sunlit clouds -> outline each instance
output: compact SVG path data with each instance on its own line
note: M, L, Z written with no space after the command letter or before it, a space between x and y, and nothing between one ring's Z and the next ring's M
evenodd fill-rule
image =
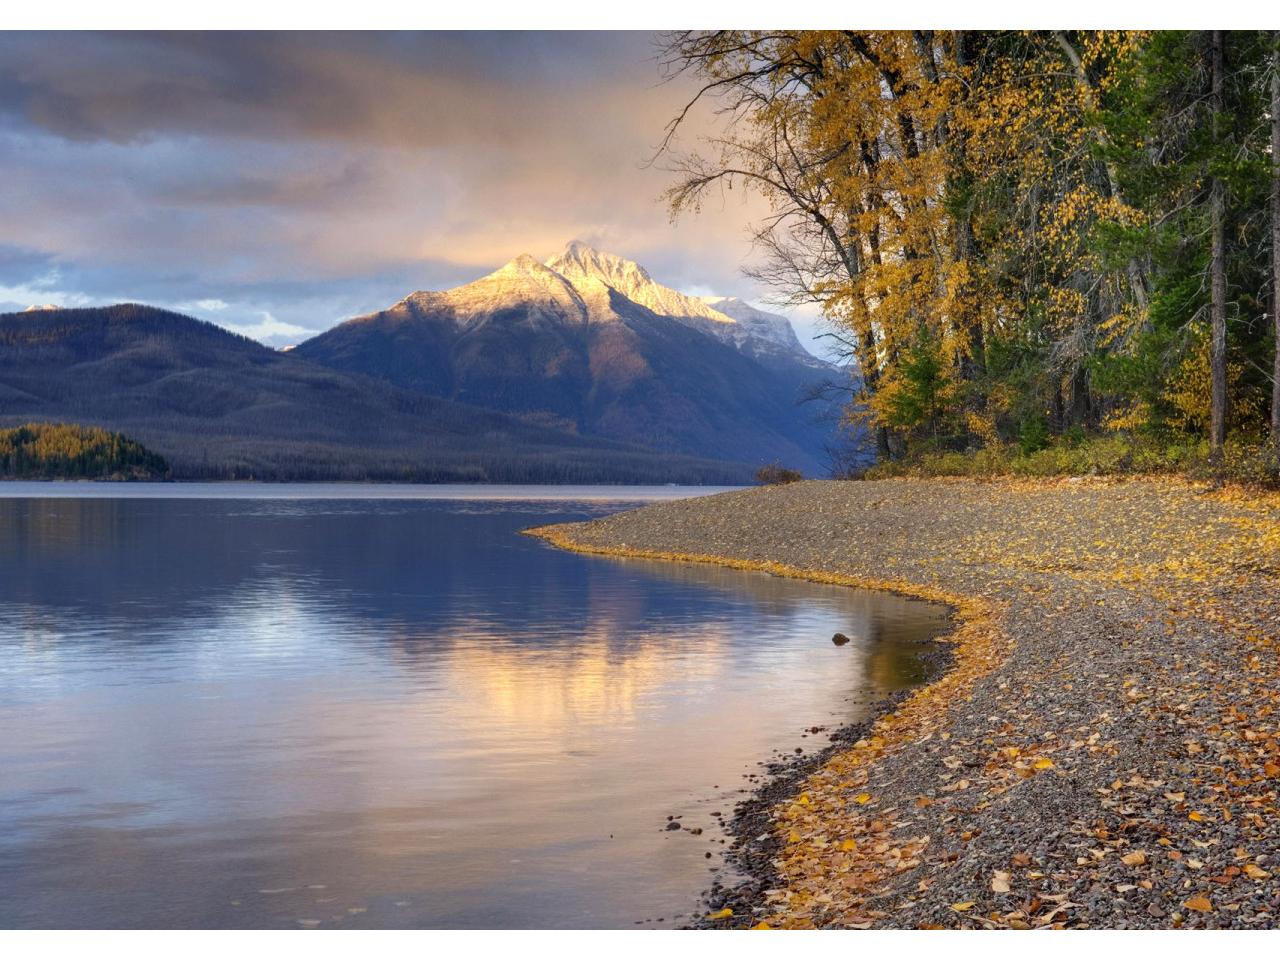
M0 167L7 187L0 195L0 307L19 310L32 303L82 304L137 300L179 309L280 346L353 315L387 306L415 289L442 289L475 279L521 252L546 258L573 237L640 261L661 281L691 293L762 296L740 273L751 254L745 226L764 206L740 191L673 225L659 198L670 176L650 161L668 120L691 93L684 79L664 83L651 34L280 34L0 36ZM710 112L695 118L696 129L709 129Z

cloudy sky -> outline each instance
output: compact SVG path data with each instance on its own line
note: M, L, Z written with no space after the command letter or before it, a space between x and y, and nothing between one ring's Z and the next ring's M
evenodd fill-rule
M669 119L688 97L690 81L663 82L652 34L635 32L534 34L0 34L0 309L138 301L179 309L277 345L295 342L351 316L387 306L415 289L445 289L479 277L523 251L546 258L574 237L642 262L658 280L692 293L736 294L760 303L762 293L740 275L751 254L745 226L761 207L738 191L673 225L659 198L670 174L648 163ZM696 130L709 130L714 121L709 110L694 121ZM813 334L812 323L797 317L802 340Z

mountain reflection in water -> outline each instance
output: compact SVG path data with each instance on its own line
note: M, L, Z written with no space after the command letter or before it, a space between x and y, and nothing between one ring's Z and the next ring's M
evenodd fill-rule
M769 753L825 745L803 729L855 720L883 694L919 680L919 643L946 626L945 610L911 600L718 568L576 556L517 535L522 527L614 511L618 504L456 501L72 499L0 500L0 885L0 926L628 926L641 919L668 926L693 907L724 847L710 811L729 811ZM705 830L701 836L661 830L669 813ZM830 643L837 630L852 638L843 648Z

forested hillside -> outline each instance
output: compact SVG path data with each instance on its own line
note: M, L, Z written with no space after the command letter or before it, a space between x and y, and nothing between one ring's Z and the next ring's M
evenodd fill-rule
M0 479L161 479L168 475L169 468L164 459L123 435L98 428L67 424L33 423L0 431Z
M861 396L849 414L871 423L882 461L977 450L1022 454L1079 447L1100 436L1146 450L1179 449L1217 464L1246 455L1275 468L1268 446L1280 438L1280 361L1277 357L1276 277L1280 270L1280 85L1278 35L1270 32L772 31L677 34L667 37L666 64L700 79L703 93L734 118L724 137L701 152L666 154L678 177L668 196L674 211L692 210L714 190L738 185L764 193L778 213L760 228L758 241L770 258L759 273L793 301L817 304L833 323L863 375Z
M749 466L665 453L574 435L498 413L410 392L360 376L327 369L190 317L133 303L102 308L52 309L0 315L0 428L38 421L72 422L121 431L167 459L175 477L184 479L367 480L418 482L731 482L749 479Z

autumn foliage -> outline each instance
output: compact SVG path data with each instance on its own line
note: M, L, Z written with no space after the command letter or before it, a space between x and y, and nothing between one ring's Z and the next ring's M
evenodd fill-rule
M1000 447L1031 434L1050 446L1079 431L1209 441L1216 459L1226 434L1259 444L1280 420L1275 377L1275 233L1280 191L1272 161L1279 91L1276 36L1263 32L1107 31L733 31L678 34L667 39L667 65L703 80L700 96L714 101L728 121L720 135L685 155L666 145L676 181L667 196L675 212L694 210L716 190L740 186L763 194L773 211L756 229L764 259L756 274L788 301L819 306L858 374L848 416L874 432L881 460Z
M100 428L65 424L32 423L19 427L0 431L0 478L19 479L154 479L167 477L169 470L163 459L127 437Z

